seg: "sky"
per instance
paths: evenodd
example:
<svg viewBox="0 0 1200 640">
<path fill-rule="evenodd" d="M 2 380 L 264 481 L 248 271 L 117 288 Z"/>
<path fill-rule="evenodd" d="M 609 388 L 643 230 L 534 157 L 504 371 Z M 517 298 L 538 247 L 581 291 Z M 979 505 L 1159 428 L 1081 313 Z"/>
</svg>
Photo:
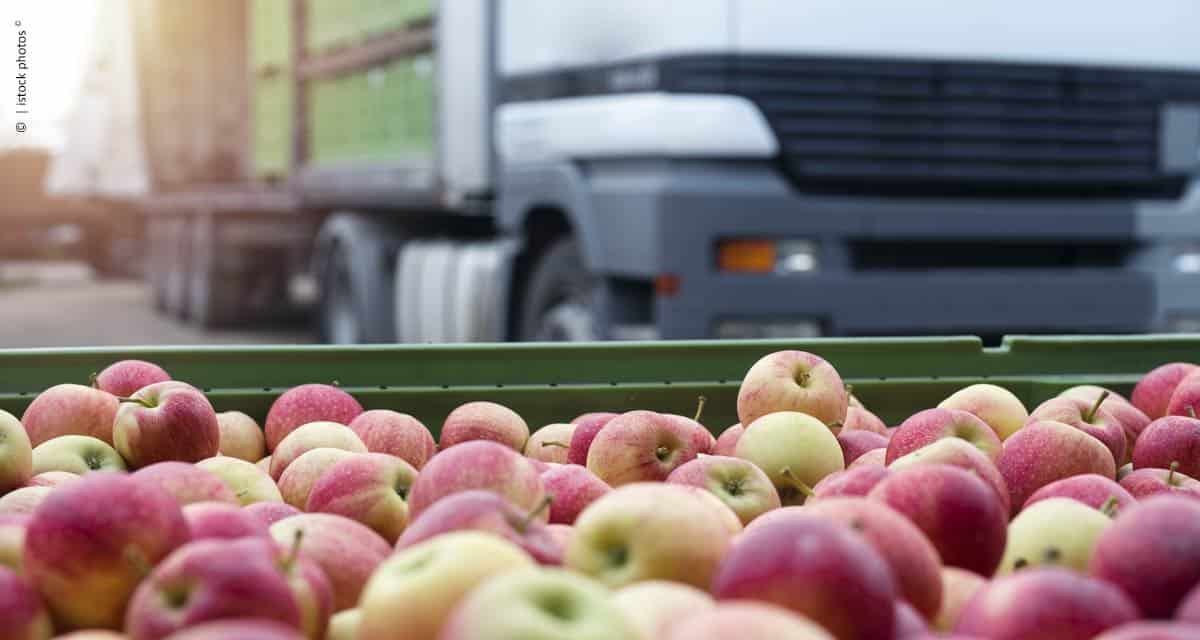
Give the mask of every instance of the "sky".
<svg viewBox="0 0 1200 640">
<path fill-rule="evenodd" d="M 89 45 L 93 21 L 98 5 L 105 0 L 0 0 L 0 83 L 0 146 L 11 146 L 14 141 L 37 146 L 55 146 L 60 143 L 63 120 L 71 108 L 73 99 L 80 82 Z M 27 114 L 18 114 L 17 94 L 20 70 L 17 63 L 20 33 L 23 29 L 26 41 L 26 87 L 29 104 Z M 18 121 L 27 126 L 24 134 L 14 135 Z"/>
</svg>

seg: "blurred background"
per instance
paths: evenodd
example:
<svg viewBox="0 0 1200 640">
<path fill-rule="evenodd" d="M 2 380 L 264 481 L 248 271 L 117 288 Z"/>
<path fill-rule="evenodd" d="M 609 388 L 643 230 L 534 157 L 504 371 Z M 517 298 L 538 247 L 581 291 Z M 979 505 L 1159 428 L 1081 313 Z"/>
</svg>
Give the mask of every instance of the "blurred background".
<svg viewBox="0 0 1200 640">
<path fill-rule="evenodd" d="M 1004 334 L 1200 332 L 1200 5 L 1194 0 L 1144 0 L 1138 3 L 907 0 L 72 0 L 5 0 L 0 6 L 5 90 L 0 99 L 0 347 L 229 343 L 349 343 L 624 340 L 974 334 L 992 343 Z"/>
</svg>

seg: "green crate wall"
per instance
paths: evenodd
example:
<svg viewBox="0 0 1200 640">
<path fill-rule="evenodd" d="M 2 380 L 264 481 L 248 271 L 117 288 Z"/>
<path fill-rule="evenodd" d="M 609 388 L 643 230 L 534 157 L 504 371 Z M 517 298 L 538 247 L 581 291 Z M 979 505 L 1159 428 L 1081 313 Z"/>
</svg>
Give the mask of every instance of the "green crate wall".
<svg viewBox="0 0 1200 640">
<path fill-rule="evenodd" d="M 319 52 L 351 46 L 378 34 L 400 30 L 414 23 L 427 21 L 432 16 L 435 6 L 435 0 L 306 0 L 308 30 L 305 36 L 305 51 Z"/>
<path fill-rule="evenodd" d="M 253 168 L 257 177 L 279 177 L 286 174 L 290 165 L 293 111 L 291 77 L 284 72 L 257 76 L 254 81 Z"/>
<path fill-rule="evenodd" d="M 253 70 L 260 70 L 270 67 L 282 68 L 289 66 L 291 54 L 291 39 L 290 0 L 253 0 L 250 4 L 251 38 L 251 51 Z"/>
</svg>

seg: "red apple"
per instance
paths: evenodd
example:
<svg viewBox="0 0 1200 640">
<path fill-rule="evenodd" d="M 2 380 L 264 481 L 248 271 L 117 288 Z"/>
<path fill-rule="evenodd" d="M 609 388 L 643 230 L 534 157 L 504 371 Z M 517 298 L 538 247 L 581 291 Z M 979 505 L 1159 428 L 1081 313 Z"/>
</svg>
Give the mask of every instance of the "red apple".
<svg viewBox="0 0 1200 640">
<path fill-rule="evenodd" d="M 552 468 L 542 473 L 540 477 L 547 495 L 552 497 L 549 513 L 549 522 L 553 524 L 573 524 L 580 513 L 590 504 L 609 492 L 612 488 L 584 466 L 569 464 Z"/>
<path fill-rule="evenodd" d="M 929 630 L 926 620 L 909 603 L 898 600 L 895 605 L 895 622 L 893 640 L 918 640 L 926 635 Z"/>
<path fill-rule="evenodd" d="M 988 484 L 996 493 L 1006 513 L 1010 512 L 1011 507 L 1009 490 L 1003 477 L 993 461 L 977 448 L 958 438 L 944 438 L 893 461 L 888 468 L 894 471 L 898 471 L 914 466 L 926 464 L 948 464 L 974 473 Z"/>
<path fill-rule="evenodd" d="M 253 515 L 245 512 L 240 506 L 223 502 L 194 502 L 183 507 L 183 514 L 188 523 L 191 540 L 212 539 L 234 539 L 246 537 L 268 537 L 268 525 Z"/>
<path fill-rule="evenodd" d="M 988 424 L 1001 440 L 1005 440 L 1024 425 L 1028 417 L 1027 410 L 1019 398 L 1010 391 L 1000 386 L 989 384 L 974 384 L 959 390 L 938 405 L 938 408 L 962 410 L 975 415 Z"/>
<path fill-rule="evenodd" d="M 1136 504 L 1136 499 L 1126 489 L 1112 479 L 1095 474 L 1081 474 L 1050 483 L 1037 490 L 1026 500 L 1023 509 L 1042 500 L 1058 497 L 1074 499 L 1096 509 L 1101 509 L 1111 499 L 1116 499 L 1116 513 Z"/>
<path fill-rule="evenodd" d="M 889 444 L 889 439 L 875 432 L 860 430 L 847 431 L 843 429 L 836 437 L 842 449 L 845 462 L 848 465 L 865 453 L 872 450 L 879 449 L 886 450 Z"/>
<path fill-rule="evenodd" d="M 744 427 L 739 422 L 725 429 L 716 440 L 713 450 L 713 455 L 734 456 L 737 443 L 744 431 Z"/>
<path fill-rule="evenodd" d="M 851 470 L 864 467 L 885 467 L 886 463 L 886 449 L 874 449 L 863 454 L 853 462 L 847 466 L 847 470 Z"/>
<path fill-rule="evenodd" d="M 596 435 L 590 446 L 586 466 L 602 480 L 614 487 L 635 482 L 662 481 L 675 469 L 696 457 L 703 450 L 692 429 L 675 419 L 659 413 L 639 410 L 623 414 L 611 420 Z"/>
<path fill-rule="evenodd" d="M 1054 398 L 1039 405 L 1030 415 L 1030 421 L 1050 421 L 1059 422 L 1079 429 L 1098 439 L 1111 451 L 1114 460 L 1123 463 L 1126 457 L 1127 440 L 1124 427 L 1107 408 L 1108 391 L 1104 391 L 1090 402 L 1067 397 Z"/>
<path fill-rule="evenodd" d="M 897 459 L 944 438 L 959 438 L 978 448 L 994 461 L 999 455 L 1002 445 L 1000 439 L 987 423 L 976 416 L 965 411 L 950 409 L 930 409 L 916 413 L 904 421 L 893 434 L 887 447 L 887 455 L 886 460 L 889 465 Z"/>
<path fill-rule="evenodd" d="M 79 479 L 80 474 L 63 471 L 47 471 L 35 475 L 31 477 L 26 486 L 33 487 L 56 487 L 75 480 Z"/>
<path fill-rule="evenodd" d="M 1157 622 L 1137 622 L 1125 624 L 1115 628 L 1098 636 L 1093 640 L 1193 640 L 1200 637 L 1200 625 L 1181 622 L 1171 622 L 1159 621 Z"/>
<path fill-rule="evenodd" d="M 303 513 L 302 511 L 288 504 L 281 502 L 260 502 L 249 505 L 243 507 L 242 510 L 269 527 L 282 519 Z"/>
<path fill-rule="evenodd" d="M 414 546 L 440 535 L 456 531 L 477 530 L 497 535 L 519 546 L 538 562 L 545 565 L 558 565 L 562 563 L 562 549 L 558 541 L 540 520 L 537 512 L 521 510 L 499 495 L 487 491 L 473 490 L 456 493 L 436 503 L 414 520 L 397 541 L 396 549 L 401 550 Z M 542 504 L 537 509 L 545 509 L 549 504 Z"/>
<path fill-rule="evenodd" d="M 747 372 L 739 389 L 736 412 L 742 425 L 749 425 L 762 416 L 779 411 L 798 411 L 813 416 L 824 424 L 841 423 L 845 420 L 849 404 L 847 391 L 841 377 L 831 364 L 819 356 L 802 351 L 788 350 L 766 355 L 756 362 Z"/>
<path fill-rule="evenodd" d="M 348 424 L 349 428 L 355 432 L 366 446 L 369 452 L 389 454 L 401 458 L 419 470 L 437 451 L 437 446 L 431 433 L 420 421 L 410 415 L 388 410 L 370 410 L 359 415 Z"/>
<path fill-rule="evenodd" d="M 825 477 L 813 487 L 813 502 L 838 497 L 866 496 L 875 486 L 892 474 L 888 468 L 880 466 L 865 466 L 836 472 Z"/>
<path fill-rule="evenodd" d="M 1030 423 L 1006 440 L 997 465 L 1009 489 L 1013 511 L 1019 509 L 1035 491 L 1055 481 L 1083 474 L 1096 474 L 1110 478 L 1115 477 L 1116 467 L 1111 451 L 1098 440 L 1079 429 L 1057 422 L 1039 421 Z"/>
<path fill-rule="evenodd" d="M 1067 397 L 1086 402 L 1093 402 L 1101 393 L 1108 392 L 1110 396 L 1103 406 L 1122 426 L 1125 432 L 1127 444 L 1126 449 L 1126 458 L 1131 455 L 1135 441 L 1140 434 L 1151 422 L 1151 418 L 1123 397 L 1105 388 L 1093 385 L 1078 385 L 1063 392 L 1059 397 Z"/>
<path fill-rule="evenodd" d="M 6 640 L 49 640 L 53 630 L 50 618 L 40 597 L 33 587 L 22 577 L 8 568 L 0 567 L 0 627 Z"/>
<path fill-rule="evenodd" d="M 1200 419 L 1181 416 L 1167 416 L 1154 421 L 1142 431 L 1135 444 L 1132 457 L 1134 469 L 1149 468 L 1170 468 L 1173 463 L 1177 463 L 1177 471 L 1192 477 L 1200 477 Z"/>
<path fill-rule="evenodd" d="M 270 476 L 278 482 L 288 465 L 305 453 L 315 448 L 329 448 L 340 449 L 354 453 L 367 453 L 367 448 L 355 433 L 346 426 L 332 422 L 313 422 L 296 427 L 284 438 L 272 452 L 270 467 Z"/>
<path fill-rule="evenodd" d="M 169 636 L 166 640 L 304 640 L 304 636 L 294 628 L 274 621 L 248 617 L 209 622 L 186 628 Z"/>
<path fill-rule="evenodd" d="M 49 388 L 33 399 L 20 419 L 34 447 L 52 438 L 65 435 L 83 435 L 97 438 L 111 445 L 113 441 L 112 429 L 119 403 L 117 397 L 107 392 L 77 384 L 63 384 Z"/>
<path fill-rule="evenodd" d="M 619 414 L 608 412 L 597 412 L 580 415 L 571 422 L 577 426 L 573 433 L 568 451 L 568 463 L 586 466 L 588 453 L 592 442 L 597 434 L 608 422 Z"/>
<path fill-rule="evenodd" d="M 1180 381 L 1172 393 L 1166 409 L 1166 415 L 1185 416 L 1192 416 L 1200 413 L 1200 376 L 1194 371 Z"/>
<path fill-rule="evenodd" d="M 0 515 L 8 515 L 31 514 L 54 490 L 50 487 L 42 487 L 23 487 L 10 492 L 0 498 Z"/>
<path fill-rule="evenodd" d="M 861 407 L 850 406 L 847 411 L 847 415 L 840 428 L 839 434 L 844 433 L 860 431 L 864 431 L 874 433 L 886 437 L 888 433 L 887 425 L 873 413 Z"/>
<path fill-rule="evenodd" d="M 733 457 L 703 455 L 675 469 L 666 479 L 666 483 L 690 486 L 710 492 L 735 513 L 744 526 L 762 514 L 782 506 L 778 494 L 768 475 L 751 462 Z"/>
<path fill-rule="evenodd" d="M 1181 601 L 1174 614 L 1175 618 L 1180 621 L 1200 624 L 1200 584 L 1190 590 Z"/>
<path fill-rule="evenodd" d="M 360 593 L 376 567 L 391 554 L 392 548 L 384 539 L 367 527 L 348 518 L 331 514 L 301 514 L 278 521 L 270 527 L 271 536 L 281 545 L 290 545 L 301 530 L 303 536 L 300 557 L 312 561 L 325 571 L 334 593 L 334 612 L 352 608 L 357 604 Z"/>
<path fill-rule="evenodd" d="M 147 386 L 157 383 L 171 380 L 170 375 L 161 367 L 153 363 L 141 360 L 130 359 L 116 362 L 111 364 L 94 377 L 93 387 L 120 397 L 126 397 Z"/>
<path fill-rule="evenodd" d="M 319 447 L 305 452 L 293 461 L 284 471 L 278 482 L 278 490 L 283 501 L 298 509 L 305 509 L 313 487 L 322 475 L 336 464 L 361 454 L 339 449 L 324 447 Z"/>
<path fill-rule="evenodd" d="M 733 638 L 740 640 L 834 640 L 834 636 L 807 618 L 780 607 L 763 603 L 746 601 L 721 603 L 711 610 L 694 614 L 668 627 L 664 636 L 657 636 L 667 640 L 727 640 Z"/>
<path fill-rule="evenodd" d="M 145 467 L 135 472 L 134 477 L 161 487 L 173 496 L 181 507 L 196 502 L 222 502 L 238 506 L 239 501 L 235 494 L 219 476 L 196 466 L 181 462 L 168 461 L 156 463 Z"/>
<path fill-rule="evenodd" d="M 531 435 L 524 448 L 524 454 L 528 457 L 545 462 L 563 464 L 567 463 L 567 456 L 570 446 L 571 438 L 577 426 L 570 423 L 557 423 L 547 425 L 539 429 Z"/>
<path fill-rule="evenodd" d="M 998 578 L 980 590 L 961 613 L 954 630 L 956 634 L 973 634 L 995 640 L 1090 640 L 1102 632 L 1140 618 L 1138 608 L 1129 598 L 1113 585 L 1064 569 L 1043 567 L 1024 570 L 1011 575 Z"/>
<path fill-rule="evenodd" d="M 464 443 L 441 451 L 430 460 L 412 485 L 408 500 L 410 519 L 414 519 L 438 500 L 457 492 L 475 489 L 489 490 L 499 494 L 520 508 L 531 510 L 542 502 L 545 492 L 538 471 L 530 461 L 512 449 L 500 444 L 484 440 Z"/>
<path fill-rule="evenodd" d="M 523 451 L 530 434 L 528 426 L 522 417 L 507 407 L 493 402 L 477 401 L 459 406 L 450 413 L 443 424 L 440 433 L 439 445 L 442 450 L 468 441 L 485 440 L 500 443 L 519 452 Z"/>
<path fill-rule="evenodd" d="M 282 440 L 292 431 L 302 425 L 314 422 L 335 422 L 344 425 L 348 424 L 363 412 L 363 408 L 351 395 L 336 387 L 320 384 L 307 384 L 290 389 L 278 397 L 273 403 L 267 415 L 264 429 L 268 449 L 274 451 Z"/>
<path fill-rule="evenodd" d="M 1171 397 L 1179 383 L 1190 374 L 1200 368 L 1193 364 L 1181 362 L 1175 362 L 1162 365 L 1148 372 L 1136 385 L 1131 396 L 1131 401 L 1133 405 L 1144 413 L 1151 419 L 1156 419 L 1167 415 L 1167 410 Z"/>
<path fill-rule="evenodd" d="M 218 454 L 220 433 L 215 412 L 204 394 L 190 385 L 169 381 L 151 385 L 136 392 L 120 405 L 113 426 L 113 441 L 116 449 L 131 467 L 136 468 L 163 461 L 196 462 Z"/>
<path fill-rule="evenodd" d="M 265 436 L 259 424 L 251 417 L 244 413 L 236 411 L 217 413 L 219 433 L 219 453 L 224 456 L 232 457 L 251 462 L 257 461 L 266 454 L 265 441 Z"/>
<path fill-rule="evenodd" d="M 962 611 L 979 590 L 988 583 L 986 579 L 972 572 L 949 566 L 942 568 L 942 577 L 943 593 L 942 604 L 937 614 L 931 621 L 931 626 L 939 631 L 948 633 L 955 627 Z"/>
<path fill-rule="evenodd" d="M 1163 494 L 1175 495 L 1195 499 L 1200 499 L 1200 479 L 1196 479 L 1171 469 L 1144 468 L 1132 472 L 1121 479 L 1120 485 L 1128 491 L 1136 500 L 1143 500 L 1154 495 Z"/>
<path fill-rule="evenodd" d="M 309 494 L 305 509 L 309 512 L 331 513 L 348 517 L 369 527 L 390 543 L 397 541 L 409 521 L 408 508 L 405 501 L 418 474 L 414 467 L 402 459 L 385 454 L 369 453 L 355 455 L 336 463 L 320 475 Z"/>
</svg>

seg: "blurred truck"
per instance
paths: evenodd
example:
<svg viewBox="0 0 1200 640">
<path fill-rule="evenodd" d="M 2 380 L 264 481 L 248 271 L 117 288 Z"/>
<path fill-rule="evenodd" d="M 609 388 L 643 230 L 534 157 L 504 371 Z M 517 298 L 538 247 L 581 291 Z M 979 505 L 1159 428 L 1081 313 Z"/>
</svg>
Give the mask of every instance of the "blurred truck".
<svg viewBox="0 0 1200 640">
<path fill-rule="evenodd" d="M 125 0 L 105 3 L 106 16 L 133 35 L 98 48 L 102 90 L 126 94 L 109 137 L 136 136 L 148 175 L 136 203 L 147 214 L 149 279 L 164 311 L 200 324 L 243 322 L 285 309 L 308 273 L 319 294 L 316 312 L 324 339 L 334 342 L 732 338 L 835 335 L 1196 330 L 1200 323 L 1200 5 L 1191 0 L 1096 4 L 1086 1 L 692 0 L 276 0 L 185 2 Z M 111 151 L 92 158 L 92 165 L 119 161 Z"/>
</svg>

